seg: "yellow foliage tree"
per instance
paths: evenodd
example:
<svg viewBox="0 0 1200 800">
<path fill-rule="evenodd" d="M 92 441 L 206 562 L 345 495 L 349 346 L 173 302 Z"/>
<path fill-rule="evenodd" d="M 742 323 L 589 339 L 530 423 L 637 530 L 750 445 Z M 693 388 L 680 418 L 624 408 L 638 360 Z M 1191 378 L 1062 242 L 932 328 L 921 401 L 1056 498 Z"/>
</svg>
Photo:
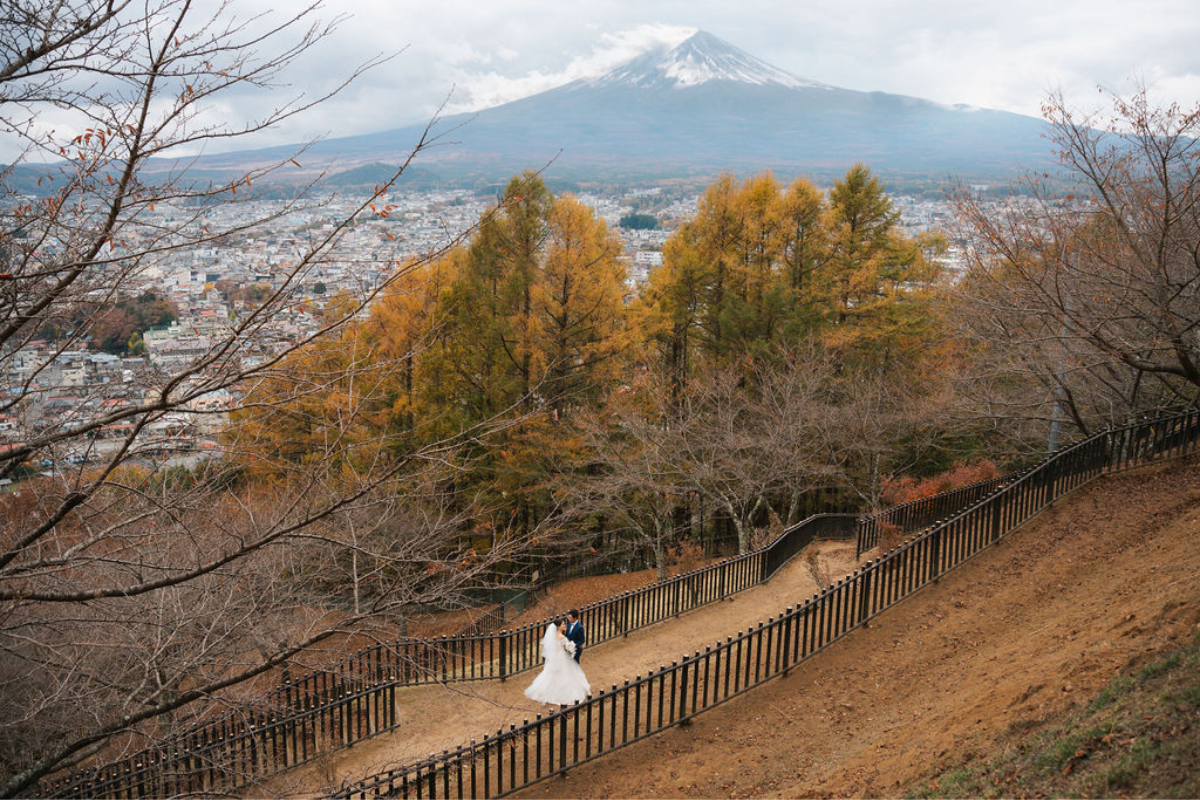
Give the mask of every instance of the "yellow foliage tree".
<svg viewBox="0 0 1200 800">
<path fill-rule="evenodd" d="M 832 189 L 827 200 L 811 182 L 800 179 L 784 188 L 767 172 L 739 184 L 729 175 L 722 175 L 702 196 L 695 217 L 681 226 L 664 247 L 664 266 L 652 274 L 638 301 L 636 318 L 646 340 L 656 345 L 660 362 L 669 365 L 678 387 L 697 372 L 708 372 L 743 358 L 771 352 L 817 334 L 847 362 L 885 363 L 930 335 L 929 289 L 938 272 L 920 243 L 904 235 L 897 226 L 898 215 L 878 180 L 863 165 L 856 165 Z"/>
</svg>

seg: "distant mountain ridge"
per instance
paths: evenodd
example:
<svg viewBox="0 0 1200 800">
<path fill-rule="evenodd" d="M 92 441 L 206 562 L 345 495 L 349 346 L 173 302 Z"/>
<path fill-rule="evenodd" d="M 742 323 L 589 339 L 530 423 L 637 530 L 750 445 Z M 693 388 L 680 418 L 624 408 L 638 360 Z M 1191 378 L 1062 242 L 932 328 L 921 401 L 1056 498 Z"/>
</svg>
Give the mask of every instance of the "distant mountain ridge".
<svg viewBox="0 0 1200 800">
<path fill-rule="evenodd" d="M 702 30 L 673 48 L 652 50 L 601 76 L 581 79 L 542 93 L 471 114 L 459 114 L 439 119 L 433 130 L 445 140 L 419 157 L 418 164 L 446 175 L 495 180 L 554 161 L 550 175 L 568 178 L 702 176 L 723 170 L 836 175 L 860 160 L 885 176 L 999 176 L 1047 166 L 1053 161 L 1044 121 L 1008 112 L 942 104 L 902 95 L 847 90 L 791 75 Z M 337 158 L 335 171 L 380 162 L 397 164 L 418 140 L 425 125 L 413 125 L 377 133 L 326 140 L 313 145 L 304 160 L 314 162 Z M 205 169 L 235 169 L 290 154 L 289 147 L 204 157 L 195 165 Z"/>
</svg>

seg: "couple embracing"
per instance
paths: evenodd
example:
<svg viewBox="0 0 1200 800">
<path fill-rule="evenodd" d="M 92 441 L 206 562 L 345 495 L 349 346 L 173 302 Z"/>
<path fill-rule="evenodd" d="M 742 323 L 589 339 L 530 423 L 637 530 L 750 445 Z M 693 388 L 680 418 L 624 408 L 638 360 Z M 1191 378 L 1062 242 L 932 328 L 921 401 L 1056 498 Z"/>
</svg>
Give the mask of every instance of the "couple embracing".
<svg viewBox="0 0 1200 800">
<path fill-rule="evenodd" d="M 586 642 L 586 634 L 577 609 L 572 609 L 564 620 L 550 622 L 542 639 L 541 649 L 545 664 L 543 670 L 525 691 L 526 696 L 541 703 L 567 705 L 583 700 L 590 694 L 590 687 L 579 661 Z"/>
</svg>

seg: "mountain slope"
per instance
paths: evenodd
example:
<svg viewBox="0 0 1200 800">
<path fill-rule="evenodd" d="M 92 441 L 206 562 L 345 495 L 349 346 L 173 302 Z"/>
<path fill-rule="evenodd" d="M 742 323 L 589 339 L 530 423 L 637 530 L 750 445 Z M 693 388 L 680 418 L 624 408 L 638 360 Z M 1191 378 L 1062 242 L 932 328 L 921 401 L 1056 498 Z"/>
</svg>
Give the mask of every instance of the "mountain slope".
<svg viewBox="0 0 1200 800">
<path fill-rule="evenodd" d="M 709 173 L 722 169 L 839 174 L 858 160 L 885 174 L 994 175 L 1045 166 L 1051 156 L 1043 121 L 1005 112 L 944 105 L 901 95 L 845 90 L 790 75 L 702 31 L 672 49 L 651 51 L 607 73 L 479 112 L 445 117 L 433 128 L 445 144 L 426 152 L 420 162 L 465 174 L 499 178 L 555 160 L 554 173 L 561 176 L 638 174 L 646 176 Z M 376 161 L 397 162 L 418 139 L 424 126 L 411 126 L 378 133 L 328 140 L 313 147 L 308 158 L 337 158 L 341 169 Z M 237 166 L 284 153 L 285 148 L 204 158 L 203 167 Z"/>
</svg>

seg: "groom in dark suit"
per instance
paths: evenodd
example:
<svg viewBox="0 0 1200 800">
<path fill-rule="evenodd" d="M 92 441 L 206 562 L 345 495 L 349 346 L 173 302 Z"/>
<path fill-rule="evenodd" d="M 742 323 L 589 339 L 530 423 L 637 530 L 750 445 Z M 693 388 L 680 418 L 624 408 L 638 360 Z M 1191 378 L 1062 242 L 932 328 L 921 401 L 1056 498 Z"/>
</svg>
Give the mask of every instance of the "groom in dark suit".
<svg viewBox="0 0 1200 800">
<path fill-rule="evenodd" d="M 580 621 L 578 609 L 571 609 L 568 613 L 568 624 L 565 634 L 566 638 L 574 643 L 575 647 L 574 660 L 578 663 L 586 642 L 586 633 L 584 627 Z"/>
</svg>

